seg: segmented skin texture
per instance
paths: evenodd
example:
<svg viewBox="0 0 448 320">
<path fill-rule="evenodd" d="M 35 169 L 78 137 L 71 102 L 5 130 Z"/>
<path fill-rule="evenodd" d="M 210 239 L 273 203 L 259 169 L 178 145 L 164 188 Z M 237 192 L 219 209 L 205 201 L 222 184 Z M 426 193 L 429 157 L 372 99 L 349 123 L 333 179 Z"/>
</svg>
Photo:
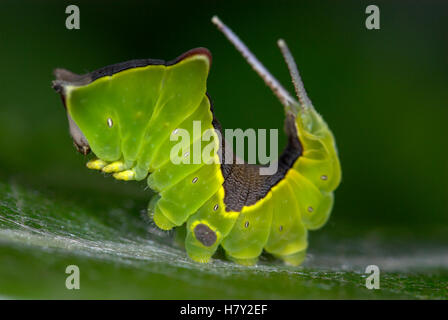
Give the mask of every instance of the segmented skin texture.
<svg viewBox="0 0 448 320">
<path fill-rule="evenodd" d="M 319 228 L 328 220 L 333 204 L 333 193 L 340 181 L 341 173 L 333 135 L 321 117 L 312 107 L 300 109 L 297 114 L 287 114 L 294 129 L 287 131 L 290 139 L 297 146 L 295 156 L 285 155 L 287 166 L 276 178 L 258 178 L 244 187 L 247 201 L 239 204 L 231 198 L 244 190 L 242 184 L 231 180 L 229 171 L 241 170 L 246 173 L 255 168 L 247 166 L 229 168 L 219 163 L 220 155 L 216 150 L 224 148 L 215 134 L 211 137 L 217 146 L 206 160 L 215 160 L 210 164 L 203 159 L 200 163 L 176 164 L 170 161 L 170 153 L 179 141 L 173 139 L 184 130 L 194 137 L 193 121 L 201 121 L 201 134 L 207 130 L 219 130 L 212 111 L 210 100 L 206 93 L 206 82 L 211 62 L 211 55 L 205 48 L 191 50 L 172 62 L 166 63 L 160 60 L 136 61 L 105 68 L 81 77 L 63 69 L 56 71 L 55 89 L 61 94 L 71 125 L 70 130 L 78 149 L 84 153 L 90 148 L 97 158 L 86 164 L 89 168 L 111 173 L 119 180 L 142 180 L 147 178 L 149 187 L 157 193 L 148 204 L 148 211 L 159 228 L 167 230 L 186 224 L 185 248 L 191 259 L 200 262 L 208 262 L 221 244 L 228 258 L 238 263 L 248 265 L 254 264 L 264 250 L 292 265 L 298 265 L 303 261 L 307 247 L 307 231 Z M 186 149 L 178 149 L 179 156 L 189 156 L 195 145 L 202 149 L 208 143 L 194 138 Z"/>
</svg>

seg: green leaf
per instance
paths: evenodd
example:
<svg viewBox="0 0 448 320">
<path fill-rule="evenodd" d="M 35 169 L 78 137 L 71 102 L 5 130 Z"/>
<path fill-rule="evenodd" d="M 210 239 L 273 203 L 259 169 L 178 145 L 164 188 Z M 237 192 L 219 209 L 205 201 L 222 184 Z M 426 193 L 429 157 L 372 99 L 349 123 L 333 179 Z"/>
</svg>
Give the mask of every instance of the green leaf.
<svg viewBox="0 0 448 320">
<path fill-rule="evenodd" d="M 62 188 L 36 190 L 34 186 L 12 180 L 7 183 L 0 183 L 0 298 L 49 298 L 68 299 L 72 298 L 165 299 L 177 298 L 200 299 L 231 298 L 258 299 L 375 298 L 448 298 L 447 284 L 448 276 L 446 270 L 435 268 L 439 259 L 446 259 L 446 255 L 392 257 L 384 258 L 377 252 L 365 254 L 355 252 L 363 245 L 352 241 L 341 249 L 334 240 L 316 234 L 316 247 L 327 247 L 315 253 L 311 244 L 312 254 L 303 267 L 295 268 L 283 266 L 273 259 L 267 258 L 255 267 L 246 267 L 216 258 L 211 264 L 200 264 L 189 260 L 181 246 L 177 246 L 171 235 L 156 230 L 144 214 L 145 200 L 138 191 L 133 201 L 131 196 L 120 189 L 118 193 L 108 187 L 107 182 L 104 189 L 73 184 L 73 191 Z M 381 272 L 381 290 L 368 290 L 365 286 L 365 266 L 377 263 L 390 270 Z M 65 286 L 66 275 L 65 270 L 68 265 L 77 265 L 80 270 L 80 290 L 68 290 Z M 130 194 L 137 189 L 127 184 Z"/>
</svg>

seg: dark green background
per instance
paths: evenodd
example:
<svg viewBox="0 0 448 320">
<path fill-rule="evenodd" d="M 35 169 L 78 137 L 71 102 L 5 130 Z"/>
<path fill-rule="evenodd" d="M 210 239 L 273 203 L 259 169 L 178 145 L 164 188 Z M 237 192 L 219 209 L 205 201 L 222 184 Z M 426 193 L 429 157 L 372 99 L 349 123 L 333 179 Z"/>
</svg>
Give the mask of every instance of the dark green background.
<svg viewBox="0 0 448 320">
<path fill-rule="evenodd" d="M 148 224 L 139 214 L 150 197 L 143 183 L 120 183 L 84 168 L 85 158 L 74 150 L 68 131 L 66 117 L 58 95 L 51 89 L 52 71 L 55 67 L 63 67 L 78 73 L 85 73 L 113 63 L 139 58 L 157 58 L 169 60 L 194 47 L 205 46 L 213 53 L 213 61 L 208 86 L 218 116 L 224 128 L 282 128 L 283 119 L 282 107 L 260 79 L 211 23 L 210 18 L 215 14 L 235 30 L 265 65 L 292 92 L 288 73 L 276 44 L 278 37 L 286 40 L 295 57 L 310 98 L 336 135 L 344 179 L 336 193 L 336 204 L 330 221 L 322 230 L 310 234 L 311 253 L 317 257 L 308 268 L 322 267 L 318 259 L 320 252 L 331 253 L 335 272 L 344 268 L 344 254 L 349 251 L 369 260 L 358 265 L 375 264 L 376 256 L 414 255 L 415 251 L 429 253 L 429 266 L 443 275 L 430 286 L 445 288 L 445 293 L 411 293 L 410 297 L 440 297 L 446 294 L 446 279 L 448 232 L 448 145 L 446 140 L 448 131 L 448 4 L 441 1 L 374 1 L 381 9 L 381 30 L 366 30 L 364 9 L 372 1 L 147 1 L 143 2 L 123 1 L 2 1 L 0 6 L 0 166 L 0 217 L 16 220 L 15 207 L 19 205 L 8 197 L 15 192 L 29 196 L 29 208 L 21 225 L 1 220 L 2 229 L 26 229 L 27 223 L 35 223 L 34 230 L 55 231 L 59 226 L 39 223 L 48 210 L 54 210 L 61 220 L 76 219 L 69 208 L 79 205 L 82 212 L 90 212 L 104 223 L 120 229 L 126 236 L 136 230 L 126 228 L 126 219 L 134 221 L 143 237 L 151 237 L 143 226 Z M 47 260 L 50 270 L 63 260 L 51 263 L 45 258 L 25 254 L 39 245 L 0 237 L 0 276 L 5 282 L 0 284 L 0 295 L 16 297 L 59 297 L 58 289 L 50 286 L 42 291 L 25 284 L 39 279 L 43 274 L 23 276 L 30 263 Z M 374 297 L 360 289 L 346 290 L 313 291 L 313 281 L 307 291 L 284 290 L 285 286 L 275 280 L 277 285 L 257 293 L 257 285 L 246 294 L 238 295 L 230 289 L 222 294 L 210 290 L 197 297 L 236 297 L 341 298 Z M 94 290 L 81 297 L 184 297 L 173 289 L 160 296 L 149 283 L 138 288 L 109 295 Z M 81 12 L 81 30 L 65 29 L 65 7 L 69 4 L 78 4 Z M 113 223 L 107 213 L 114 209 L 123 210 L 123 216 Z M 39 199 L 46 200 L 65 209 L 48 209 Z M 83 221 L 77 224 L 81 236 L 90 223 Z M 418 276 L 427 277 L 435 272 L 419 269 Z M 230 285 L 235 279 L 230 276 L 225 282 Z M 45 279 L 56 279 L 54 271 Z M 132 268 L 119 274 L 133 274 Z M 423 287 L 429 281 L 419 277 Z M 353 267 L 351 271 L 360 272 L 361 267 Z M 61 256 L 73 254 L 62 250 Z M 404 269 L 413 268 L 411 261 Z M 399 267 L 390 271 L 401 273 Z M 339 285 L 338 279 L 329 277 Z"/>
</svg>

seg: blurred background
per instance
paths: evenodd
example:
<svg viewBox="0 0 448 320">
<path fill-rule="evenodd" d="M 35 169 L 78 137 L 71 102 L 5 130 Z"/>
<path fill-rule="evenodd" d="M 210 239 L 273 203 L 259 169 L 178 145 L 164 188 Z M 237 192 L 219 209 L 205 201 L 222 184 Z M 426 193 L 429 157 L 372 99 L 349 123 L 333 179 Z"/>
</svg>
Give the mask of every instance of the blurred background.
<svg viewBox="0 0 448 320">
<path fill-rule="evenodd" d="M 293 90 L 287 69 L 276 44 L 278 37 L 286 40 L 296 60 L 310 98 L 336 136 L 343 173 L 343 181 L 336 193 L 335 207 L 328 224 L 321 230 L 310 234 L 311 254 L 314 246 L 330 253 L 340 240 L 344 249 L 344 239 L 368 239 L 367 244 L 357 250 L 364 252 L 371 250 L 405 253 L 414 247 L 435 248 L 446 253 L 448 239 L 448 3 L 440 1 L 204 1 L 1 1 L 0 9 L 0 194 L 3 188 L 3 201 L 14 186 L 37 193 L 47 199 L 79 205 L 100 212 L 102 208 L 136 208 L 135 219 L 140 221 L 139 210 L 146 206 L 150 196 L 143 183 L 121 183 L 85 169 L 85 157 L 75 151 L 68 130 L 66 116 L 59 97 L 51 88 L 52 70 L 59 66 L 82 74 L 110 64 L 138 58 L 155 58 L 170 60 L 193 47 L 204 46 L 212 52 L 213 61 L 208 83 L 208 91 L 212 98 L 217 116 L 224 128 L 279 128 L 283 134 L 283 108 L 270 91 L 209 20 L 216 14 L 233 29 L 286 88 Z M 370 3 L 380 7 L 381 30 L 366 30 L 366 8 Z M 80 7 L 80 30 L 67 30 L 65 9 L 71 3 Z M 1 261 L 16 254 L 5 245 Z M 282 133 L 280 146 L 285 146 L 285 137 Z M 375 243 L 387 244 L 378 248 Z"/>
</svg>

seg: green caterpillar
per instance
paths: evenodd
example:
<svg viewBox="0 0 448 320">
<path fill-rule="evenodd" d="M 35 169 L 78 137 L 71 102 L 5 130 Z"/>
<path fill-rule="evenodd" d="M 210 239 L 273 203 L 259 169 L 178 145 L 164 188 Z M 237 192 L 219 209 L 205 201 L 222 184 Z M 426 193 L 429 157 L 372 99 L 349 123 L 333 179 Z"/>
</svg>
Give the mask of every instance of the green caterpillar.
<svg viewBox="0 0 448 320">
<path fill-rule="evenodd" d="M 159 60 L 134 60 L 106 67 L 84 75 L 78 75 L 63 69 L 56 69 L 53 87 L 61 96 L 68 115 L 70 132 L 78 151 L 84 154 L 93 151 L 97 158 L 88 162 L 86 167 L 110 173 L 118 180 L 147 180 L 149 187 L 158 193 L 150 201 L 148 211 L 160 229 L 169 230 L 186 224 L 185 248 L 191 259 L 200 262 L 209 262 L 220 244 L 230 260 L 246 265 L 254 265 L 263 250 L 281 259 L 287 264 L 298 265 L 304 260 L 307 247 L 307 231 L 319 228 L 327 221 L 333 206 L 333 192 L 340 182 L 341 172 L 334 138 L 329 128 L 308 99 L 294 61 L 284 41 L 280 40 L 279 45 L 289 68 L 299 101 L 293 98 L 264 67 L 230 29 L 215 16 L 212 20 L 242 54 L 278 97 L 284 106 L 286 115 L 285 128 L 289 143 L 278 160 L 278 171 L 272 175 L 260 175 L 260 165 L 229 163 L 223 160 L 230 154 L 216 133 L 212 137 L 220 152 L 213 149 L 208 160 L 190 164 L 186 163 L 174 164 L 170 159 L 170 152 L 177 143 L 173 138 L 180 128 L 192 133 L 194 121 L 200 121 L 202 133 L 208 130 L 221 131 L 220 125 L 214 116 L 210 99 L 206 92 L 206 82 L 212 57 L 206 48 L 193 49 L 170 62 Z M 191 141 L 191 146 L 198 144 L 203 148 L 203 141 Z M 179 156 L 188 156 L 181 148 Z"/>
</svg>

